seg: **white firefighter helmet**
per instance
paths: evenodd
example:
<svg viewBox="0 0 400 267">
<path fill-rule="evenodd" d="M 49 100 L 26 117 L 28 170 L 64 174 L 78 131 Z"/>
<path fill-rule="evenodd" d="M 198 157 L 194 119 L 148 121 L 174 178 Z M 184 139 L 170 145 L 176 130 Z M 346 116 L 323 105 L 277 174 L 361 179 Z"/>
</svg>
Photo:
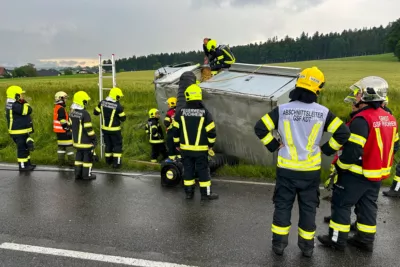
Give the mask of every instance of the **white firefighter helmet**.
<svg viewBox="0 0 400 267">
<path fill-rule="evenodd" d="M 361 101 L 366 103 L 371 102 L 384 102 L 387 98 L 387 94 L 389 86 L 386 80 L 380 77 L 376 76 L 369 76 L 360 80 L 351 86 L 349 88 L 355 92 L 361 92 Z"/>
</svg>

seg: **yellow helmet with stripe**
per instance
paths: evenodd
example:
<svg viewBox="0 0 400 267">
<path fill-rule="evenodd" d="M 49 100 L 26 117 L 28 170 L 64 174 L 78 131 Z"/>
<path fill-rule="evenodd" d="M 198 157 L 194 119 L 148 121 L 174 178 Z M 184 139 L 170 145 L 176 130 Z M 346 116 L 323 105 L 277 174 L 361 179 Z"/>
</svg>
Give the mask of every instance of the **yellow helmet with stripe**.
<svg viewBox="0 0 400 267">
<path fill-rule="evenodd" d="M 170 108 L 172 108 L 176 107 L 177 102 L 177 98 L 175 97 L 171 97 L 169 98 L 168 98 L 167 102 Z"/>
<path fill-rule="evenodd" d="M 196 84 L 191 84 L 185 91 L 185 95 L 186 101 L 202 100 L 202 91 L 201 87 Z"/>
<path fill-rule="evenodd" d="M 159 110 L 155 108 L 151 109 L 150 109 L 149 113 L 147 114 L 149 114 L 149 118 L 155 118 L 156 116 L 159 112 Z"/>
<path fill-rule="evenodd" d="M 313 66 L 314 67 L 304 69 L 299 75 L 296 83 L 296 87 L 305 89 L 310 91 L 316 94 L 320 93 L 319 92 L 323 87 L 325 83 L 325 78 L 323 73 L 317 67 Z"/>
<path fill-rule="evenodd" d="M 217 44 L 216 40 L 212 39 L 210 41 L 209 39 L 206 45 L 207 51 L 209 51 L 209 52 L 215 49 L 216 49 L 217 45 Z"/>
<path fill-rule="evenodd" d="M 13 99 L 17 99 L 17 100 L 22 96 L 20 95 L 26 92 L 19 86 L 18 86 L 13 85 L 9 87 L 8 88 L 6 92 L 7 98 Z"/>
<path fill-rule="evenodd" d="M 81 106 L 86 106 L 89 100 L 91 99 L 87 93 L 83 91 L 78 91 L 78 92 L 74 94 L 73 103 L 75 103 Z"/>
<path fill-rule="evenodd" d="M 109 97 L 115 100 L 119 100 L 120 98 L 124 96 L 121 89 L 116 87 L 115 87 L 110 90 Z"/>
</svg>

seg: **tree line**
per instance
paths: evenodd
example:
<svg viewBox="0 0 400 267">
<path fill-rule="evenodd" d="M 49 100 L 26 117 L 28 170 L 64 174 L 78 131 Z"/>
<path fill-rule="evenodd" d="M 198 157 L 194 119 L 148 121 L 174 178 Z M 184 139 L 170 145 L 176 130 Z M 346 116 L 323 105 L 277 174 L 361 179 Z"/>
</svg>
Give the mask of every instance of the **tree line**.
<svg viewBox="0 0 400 267">
<path fill-rule="evenodd" d="M 400 59 L 400 18 L 397 21 L 389 23 L 386 27 L 381 26 L 377 27 L 349 30 L 345 30 L 340 33 L 336 32 L 333 33 L 323 34 L 316 32 L 312 35 L 303 32 L 300 37 L 292 38 L 288 36 L 279 40 L 276 36 L 263 42 L 231 47 L 237 61 L 245 63 L 258 64 L 288 62 L 314 60 L 380 54 L 393 52 Z M 185 52 L 153 54 L 146 56 L 123 58 L 116 61 L 116 67 L 118 71 L 123 70 L 127 71 L 138 70 L 152 70 L 157 69 L 163 66 L 189 62 L 199 63 L 203 62 L 204 54 L 202 50 Z M 224 43 L 223 40 L 216 40 L 220 43 Z M 202 47 L 201 41 L 198 47 Z"/>
</svg>

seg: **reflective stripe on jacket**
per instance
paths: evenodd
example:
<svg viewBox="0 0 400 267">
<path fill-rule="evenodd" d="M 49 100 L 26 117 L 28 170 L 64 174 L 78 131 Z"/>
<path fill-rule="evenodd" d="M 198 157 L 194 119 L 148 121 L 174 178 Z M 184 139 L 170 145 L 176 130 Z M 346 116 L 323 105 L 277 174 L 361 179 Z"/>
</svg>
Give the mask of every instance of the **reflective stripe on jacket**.
<svg viewBox="0 0 400 267">
<path fill-rule="evenodd" d="M 63 129 L 62 124 L 63 124 L 67 123 L 69 119 L 68 114 L 65 109 L 61 104 L 56 104 L 53 111 L 53 131 L 56 133 L 63 133 L 67 132 Z M 59 115 L 58 117 L 59 109 L 62 108 L 63 108 L 65 113 L 65 119 L 59 120 Z"/>
<path fill-rule="evenodd" d="M 362 157 L 357 164 L 345 164 L 339 159 L 336 164 L 342 169 L 350 171 L 356 174 L 362 175 L 372 181 L 380 181 L 389 177 L 394 157 L 394 145 L 397 140 L 398 142 L 398 128 L 396 120 L 391 114 L 380 108 L 376 109 L 370 108 L 362 111 L 353 117 L 350 123 L 356 118 L 361 117 L 368 123 L 369 132 L 367 138 L 353 133 L 352 133 L 348 141 L 360 145 L 363 149 L 363 153 Z"/>
</svg>

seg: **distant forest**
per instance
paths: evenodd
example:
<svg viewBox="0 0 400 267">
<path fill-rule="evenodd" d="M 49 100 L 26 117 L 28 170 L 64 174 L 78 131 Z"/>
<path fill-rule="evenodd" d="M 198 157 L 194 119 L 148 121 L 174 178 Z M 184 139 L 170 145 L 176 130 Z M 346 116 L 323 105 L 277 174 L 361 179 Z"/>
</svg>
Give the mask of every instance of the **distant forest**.
<svg viewBox="0 0 400 267">
<path fill-rule="evenodd" d="M 238 62 L 254 64 L 258 64 L 288 62 L 325 59 L 334 58 L 379 54 L 393 52 L 400 59 L 400 18 L 397 21 L 389 23 L 386 27 L 381 26 L 377 27 L 360 29 L 348 30 L 338 33 L 321 34 L 317 32 L 311 36 L 303 32 L 300 37 L 294 39 L 288 36 L 280 40 L 276 37 L 270 39 L 266 42 L 231 47 L 232 50 Z M 187 52 L 153 54 L 145 56 L 125 58 L 116 60 L 116 65 L 117 71 L 148 70 L 153 70 L 168 65 L 172 65 L 187 62 L 202 63 L 204 58 L 202 47 L 202 38 L 199 38 L 199 50 Z M 227 44 L 215 36 L 214 36 L 219 44 Z"/>
</svg>

